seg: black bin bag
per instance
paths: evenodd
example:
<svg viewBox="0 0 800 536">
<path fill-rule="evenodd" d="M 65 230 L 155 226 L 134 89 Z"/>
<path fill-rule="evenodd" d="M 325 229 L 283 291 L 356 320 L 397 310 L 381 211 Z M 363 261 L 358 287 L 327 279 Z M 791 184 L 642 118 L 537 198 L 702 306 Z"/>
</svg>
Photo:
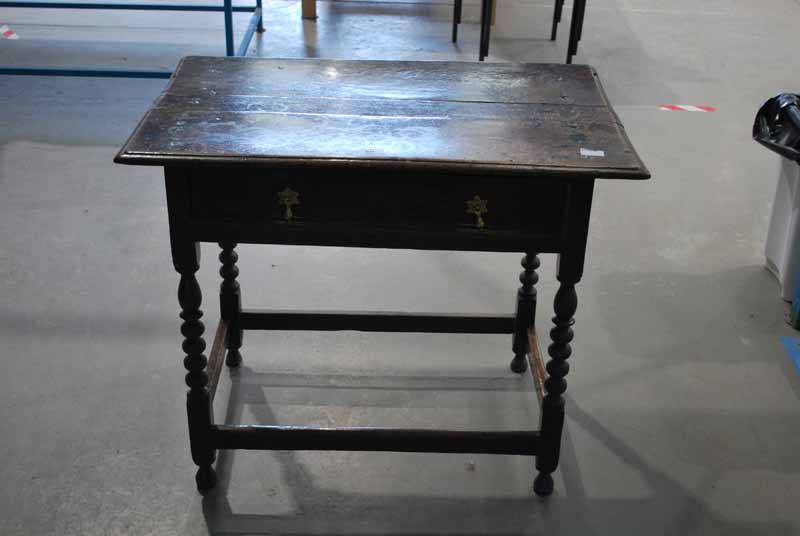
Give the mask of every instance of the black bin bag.
<svg viewBox="0 0 800 536">
<path fill-rule="evenodd" d="M 800 163 L 800 94 L 783 93 L 767 101 L 757 113 L 753 129 L 753 138 L 764 146 L 786 158 Z"/>
</svg>

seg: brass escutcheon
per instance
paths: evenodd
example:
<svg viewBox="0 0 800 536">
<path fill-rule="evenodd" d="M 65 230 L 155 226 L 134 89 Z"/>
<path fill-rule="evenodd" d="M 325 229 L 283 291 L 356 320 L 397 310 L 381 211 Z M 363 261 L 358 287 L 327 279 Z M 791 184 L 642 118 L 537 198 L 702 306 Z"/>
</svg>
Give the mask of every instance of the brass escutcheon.
<svg viewBox="0 0 800 536">
<path fill-rule="evenodd" d="M 284 219 L 288 222 L 292 221 L 294 217 L 292 206 L 299 205 L 299 193 L 293 190 L 288 186 L 278 193 L 278 203 L 285 207 Z"/>
<path fill-rule="evenodd" d="M 483 229 L 485 226 L 483 215 L 488 213 L 487 202 L 489 201 L 481 199 L 477 194 L 471 199 L 466 201 L 467 208 L 466 213 L 476 215 L 476 224 L 479 229 Z"/>
</svg>

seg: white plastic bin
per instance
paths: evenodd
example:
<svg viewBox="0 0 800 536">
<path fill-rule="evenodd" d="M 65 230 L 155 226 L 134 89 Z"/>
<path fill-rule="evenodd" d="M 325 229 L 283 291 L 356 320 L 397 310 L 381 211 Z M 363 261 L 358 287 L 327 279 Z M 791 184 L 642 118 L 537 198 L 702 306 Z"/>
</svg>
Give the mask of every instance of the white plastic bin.
<svg viewBox="0 0 800 536">
<path fill-rule="evenodd" d="M 777 278 L 781 286 L 781 296 L 785 301 L 792 302 L 795 298 L 800 277 L 800 202 L 800 164 L 786 158 L 781 158 L 782 162 L 767 238 L 766 249 L 766 266 Z"/>
</svg>

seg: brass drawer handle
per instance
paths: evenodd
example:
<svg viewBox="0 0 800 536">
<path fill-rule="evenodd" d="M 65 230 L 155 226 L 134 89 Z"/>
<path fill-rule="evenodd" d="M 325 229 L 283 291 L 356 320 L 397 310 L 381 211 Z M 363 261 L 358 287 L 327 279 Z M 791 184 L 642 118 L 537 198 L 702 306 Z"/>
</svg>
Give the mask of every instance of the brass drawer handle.
<svg viewBox="0 0 800 536">
<path fill-rule="evenodd" d="M 287 186 L 286 188 L 278 193 L 278 203 L 285 207 L 285 212 L 284 217 L 287 222 L 291 222 L 294 217 L 292 206 L 299 205 L 299 193 L 293 190 Z"/>
<path fill-rule="evenodd" d="M 487 202 L 489 201 L 481 199 L 477 194 L 472 199 L 466 201 L 467 208 L 466 213 L 476 215 L 476 224 L 479 229 L 483 229 L 485 226 L 483 215 L 488 213 Z"/>
</svg>

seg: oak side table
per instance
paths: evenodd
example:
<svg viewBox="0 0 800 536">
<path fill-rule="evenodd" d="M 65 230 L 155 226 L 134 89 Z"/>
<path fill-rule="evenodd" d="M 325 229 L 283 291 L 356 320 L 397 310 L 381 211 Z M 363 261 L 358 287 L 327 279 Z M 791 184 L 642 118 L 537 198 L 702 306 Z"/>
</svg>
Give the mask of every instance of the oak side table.
<svg viewBox="0 0 800 536">
<path fill-rule="evenodd" d="M 189 57 L 181 61 L 170 82 L 115 159 L 116 163 L 164 166 L 173 265 L 180 275 L 179 286 L 190 442 L 200 492 L 215 486 L 214 462 L 216 449 L 389 451 L 526 455 L 536 457 L 535 492 L 542 497 L 551 494 L 559 456 L 573 319 L 577 306 L 576 286 L 582 275 L 595 179 L 646 179 L 650 177 L 606 99 L 595 71 L 589 66 L 436 62 L 392 62 Z M 512 372 L 532 371 L 541 408 L 540 429 L 497 432 L 409 429 L 215 425 L 211 407 L 224 360 L 231 368 L 240 364 L 243 331 L 270 329 L 512 334 Z M 524 252 L 514 316 L 249 310 L 242 308 L 235 247 L 238 243 L 503 252 Z M 220 321 L 207 359 L 198 282 L 199 242 L 217 242 L 221 248 Z M 558 282 L 547 364 L 543 364 L 534 329 L 538 256 L 541 252 L 558 254 Z"/>
</svg>

